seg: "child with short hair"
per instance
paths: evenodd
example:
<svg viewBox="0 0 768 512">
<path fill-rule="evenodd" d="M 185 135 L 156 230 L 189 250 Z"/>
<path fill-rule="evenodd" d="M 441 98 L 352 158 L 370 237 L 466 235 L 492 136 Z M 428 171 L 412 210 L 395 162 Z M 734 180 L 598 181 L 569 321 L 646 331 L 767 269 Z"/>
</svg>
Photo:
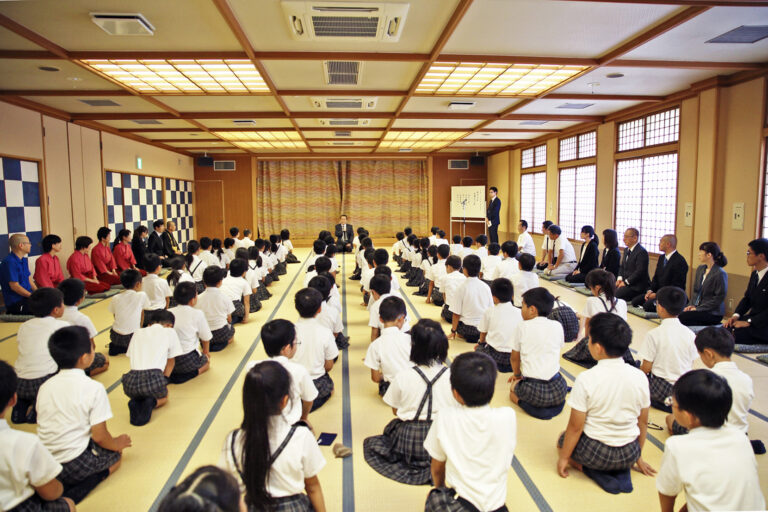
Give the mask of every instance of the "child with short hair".
<svg viewBox="0 0 768 512">
<path fill-rule="evenodd" d="M 368 347 L 364 363 L 371 371 L 371 380 L 378 384 L 379 395 L 384 396 L 392 381 L 399 371 L 408 368 L 411 348 L 411 336 L 403 331 L 402 328 L 407 316 L 406 306 L 401 298 L 394 296 L 389 296 L 382 301 L 379 307 L 379 317 L 382 328 L 378 337 Z"/>
<path fill-rule="evenodd" d="M 240 322 L 245 323 L 249 322 L 250 309 L 250 298 L 252 291 L 251 287 L 244 277 L 244 275 L 248 267 L 247 261 L 239 258 L 235 258 L 230 262 L 229 273 L 222 281 L 220 289 L 224 296 L 232 302 L 234 310 L 231 314 L 233 324 Z M 244 305 L 249 304 L 248 309 Z"/>
<path fill-rule="evenodd" d="M 662 512 L 673 512 L 677 496 L 684 491 L 686 500 L 685 509 L 693 511 L 714 510 L 765 510 L 766 505 L 759 480 L 757 463 L 747 438 L 740 430 L 724 426 L 732 406 L 732 393 L 726 379 L 709 370 L 702 369 L 691 371 L 681 376 L 673 386 L 671 401 L 674 419 L 689 431 L 688 435 L 671 437 L 666 440 L 660 468 L 656 480 Z"/>
<path fill-rule="evenodd" d="M 475 249 L 475 254 L 480 257 L 482 263 L 484 261 L 488 254 L 487 246 L 488 242 L 488 238 L 485 234 L 481 234 L 476 237 L 475 241 L 477 245 L 477 249 Z"/>
<path fill-rule="evenodd" d="M 440 291 L 443 293 L 444 301 L 443 308 L 441 312 L 441 317 L 447 322 L 452 324 L 453 320 L 453 314 L 450 309 L 451 304 L 456 302 L 456 294 L 460 286 L 467 278 L 461 270 L 461 259 L 457 255 L 452 255 L 447 258 L 445 263 L 446 273 L 439 284 Z"/>
<path fill-rule="evenodd" d="M 222 292 L 221 288 L 223 279 L 226 274 L 226 270 L 213 266 L 207 268 L 202 276 L 207 290 L 198 296 L 195 308 L 203 312 L 211 332 L 212 336 L 209 347 L 211 352 L 221 351 L 234 341 L 235 330 L 232 324 L 232 315 L 235 311 L 235 307 L 232 301 Z"/>
<path fill-rule="evenodd" d="M 127 351 L 133 333 L 143 325 L 144 319 L 144 311 L 151 308 L 150 301 L 146 293 L 142 291 L 142 276 L 137 270 L 126 270 L 121 273 L 121 282 L 126 290 L 112 298 L 108 307 L 109 312 L 114 315 L 114 321 L 110 331 L 109 356 L 121 354 Z"/>
<path fill-rule="evenodd" d="M 371 289 L 372 299 L 369 303 L 369 327 L 371 327 L 371 342 L 380 336 L 383 324 L 380 318 L 379 310 L 382 302 L 388 297 L 400 295 L 391 291 L 391 286 L 392 278 L 385 272 L 376 274 L 371 281 Z M 410 323 L 407 313 L 401 330 L 405 332 L 410 331 Z M 391 270 L 386 267 L 380 268 L 376 271 L 383 270 Z"/>
<path fill-rule="evenodd" d="M 519 263 L 517 259 L 518 253 L 518 246 L 516 242 L 510 241 L 505 241 L 500 247 L 503 257 L 495 268 L 493 273 L 489 273 L 486 278 L 491 280 L 499 278 L 506 278 L 512 280 L 513 276 L 519 273 L 520 269 Z"/>
<path fill-rule="evenodd" d="M 317 259 L 318 258 L 324 255 L 327 245 L 323 240 L 318 240 L 313 241 L 313 251 L 312 255 L 308 258 L 307 265 L 307 272 L 314 270 L 314 266 Z"/>
<path fill-rule="evenodd" d="M 463 338 L 467 343 L 477 343 L 480 336 L 478 327 L 485 311 L 493 306 L 493 299 L 490 289 L 478 277 L 482 263 L 479 256 L 471 254 L 463 259 L 463 272 L 467 279 L 460 285 L 456 292 L 455 299 L 450 305 L 450 310 L 452 314 L 452 325 L 450 339 L 455 339 L 457 335 Z"/>
<path fill-rule="evenodd" d="M 446 408 L 440 412 L 429 431 L 424 446 L 431 457 L 431 472 L 433 488 L 427 496 L 425 512 L 468 511 L 478 510 L 504 512 L 508 510 L 506 504 L 508 475 L 514 456 L 517 426 L 515 412 L 509 407 L 489 407 L 495 389 L 496 371 L 494 363 L 487 355 L 475 352 L 461 354 L 454 359 L 450 371 L 450 382 L 454 399 L 461 406 Z"/>
<path fill-rule="evenodd" d="M 635 466 L 645 475 L 652 476 L 656 471 L 640 457 L 645 444 L 650 404 L 650 394 L 647 379 L 639 369 L 624 362 L 622 356 L 628 349 L 633 334 L 628 324 L 617 315 L 609 313 L 598 313 L 590 319 L 588 335 L 588 349 L 598 364 L 577 376 L 568 400 L 571 412 L 567 430 L 561 434 L 558 441 L 559 455 L 557 466 L 559 475 L 564 478 L 568 476 L 568 465 L 582 471 L 605 491 L 613 494 L 632 492 L 630 469 Z"/>
<path fill-rule="evenodd" d="M 290 239 L 290 232 L 287 228 L 280 231 L 280 236 L 282 241 L 282 245 L 287 249 L 288 253 L 286 256 L 286 262 L 290 264 L 299 263 L 298 258 L 293 253 L 294 248 L 292 243 Z"/>
<path fill-rule="evenodd" d="M 295 324 L 297 345 L 296 353 L 293 358 L 308 370 L 318 391 L 318 395 L 314 402 L 311 410 L 315 410 L 322 406 L 332 395 L 334 388 L 334 384 L 329 374 L 339 353 L 332 331 L 321 324 L 318 317 L 322 309 L 322 296 L 320 292 L 311 288 L 304 288 L 295 294 L 295 306 L 300 317 Z"/>
<path fill-rule="evenodd" d="M 223 247 L 224 253 L 229 261 L 230 263 L 235 257 L 235 248 L 239 246 L 236 239 L 229 237 L 223 240 Z"/>
<path fill-rule="evenodd" d="M 498 243 L 491 243 L 488 247 L 487 251 L 488 253 L 485 257 L 481 257 L 482 265 L 480 277 L 489 284 L 493 279 L 492 277 L 502 260 L 502 257 L 499 255 L 501 248 Z"/>
<path fill-rule="evenodd" d="M 169 305 L 172 294 L 169 284 L 166 280 L 161 279 L 159 275 L 163 268 L 161 259 L 155 254 L 151 253 L 145 256 L 145 269 L 147 274 L 142 281 L 142 289 L 146 294 L 150 301 L 149 311 L 152 312 L 167 309 Z"/>
<path fill-rule="evenodd" d="M 375 268 L 377 269 L 381 267 L 387 267 L 389 260 L 389 255 L 386 249 L 376 249 L 373 257 Z M 392 293 L 398 292 L 400 288 L 399 282 L 393 275 L 390 268 L 391 286 Z"/>
<path fill-rule="evenodd" d="M 330 281 L 331 274 L 323 271 L 323 275 L 314 276 L 308 283 L 308 287 L 318 290 L 323 297 L 322 310 L 318 318 L 323 325 L 331 330 L 334 334 L 337 347 L 341 350 L 349 346 L 348 339 L 343 333 L 343 324 L 340 311 L 330 306 L 329 301 L 331 293 L 331 289 L 336 285 Z"/>
<path fill-rule="evenodd" d="M 13 423 L 36 423 L 35 403 L 41 385 L 53 376 L 58 370 L 56 363 L 49 352 L 47 344 L 49 337 L 56 331 L 71 324 L 60 319 L 64 312 L 63 295 L 57 288 L 39 288 L 33 292 L 28 299 L 28 308 L 36 317 L 23 323 L 19 328 L 17 334 L 18 356 L 14 365 L 18 378 L 17 396 L 18 400 L 12 412 Z"/>
<path fill-rule="evenodd" d="M 539 286 L 539 277 L 533 270 L 536 264 L 534 255 L 523 253 L 518 255 L 517 260 L 519 271 L 512 274 L 510 279 L 513 285 L 514 293 L 514 297 L 513 302 L 516 307 L 522 308 L 522 296 L 526 291 Z"/>
<path fill-rule="evenodd" d="M 83 301 L 85 297 L 85 288 L 83 282 L 78 279 L 70 278 L 61 282 L 57 287 L 63 294 L 64 311 L 61 317 L 62 320 L 72 325 L 77 325 L 86 328 L 92 341 L 94 341 L 98 333 L 91 319 L 86 315 L 79 311 L 78 307 Z M 92 377 L 106 371 L 109 367 L 109 359 L 103 354 L 96 351 L 92 367 L 86 370 L 86 374 Z"/>
<path fill-rule="evenodd" d="M 322 272 L 330 272 L 332 267 L 331 259 L 325 256 L 319 256 L 315 261 L 313 269 L 307 272 L 304 278 L 304 287 L 307 287 L 312 278 L 313 278 Z"/>
<path fill-rule="evenodd" d="M 200 240 L 200 247 L 201 251 L 199 255 L 200 259 L 204 262 L 206 266 L 219 266 L 220 264 L 219 260 L 213 253 L 211 249 L 212 247 L 212 239 L 208 237 L 201 237 Z"/>
<path fill-rule="evenodd" d="M 462 261 L 463 261 L 465 257 L 471 255 L 475 254 L 475 251 L 471 248 L 475 241 L 469 236 L 464 236 L 461 240 L 462 247 L 457 255 L 461 257 Z"/>
<path fill-rule="evenodd" d="M 479 341 L 474 350 L 489 355 L 496 363 L 498 371 L 502 373 L 512 372 L 512 367 L 510 361 L 512 347 L 510 335 L 523 320 L 520 310 L 514 307 L 511 302 L 513 294 L 512 283 L 507 279 L 501 278 L 493 281 L 490 287 L 494 305 L 486 310 L 478 326 L 480 334 Z"/>
<path fill-rule="evenodd" d="M 57 477 L 63 468 L 52 456 L 36 435 L 10 428 L 5 418 L 8 411 L 15 406 L 17 399 L 17 377 L 12 367 L 4 361 L 0 360 L 0 473 L 3 477 L 0 481 L 0 509 L 11 511 L 28 511 L 68 512 L 75 510 L 74 502 L 68 498 L 62 497 L 63 487 Z"/>
<path fill-rule="evenodd" d="M 204 313 L 195 307 L 198 299 L 196 288 L 193 283 L 180 283 L 174 291 L 174 298 L 178 305 L 168 311 L 174 315 L 174 329 L 177 334 L 182 352 L 175 359 L 175 363 L 169 378 L 170 382 L 177 384 L 185 382 L 207 371 L 210 366 L 210 343 L 213 337 Z"/>
<path fill-rule="evenodd" d="M 92 488 L 119 468 L 122 450 L 131 446 L 131 438 L 125 434 L 115 437 L 110 434 L 106 421 L 113 417 L 106 390 L 102 384 L 87 377 L 83 371 L 93 363 L 94 346 L 85 329 L 78 326 L 71 326 L 57 330 L 48 341 L 49 350 L 60 371 L 41 386 L 37 401 L 38 417 L 38 436 L 54 457 L 63 466 L 58 478 L 66 488 L 91 484 L 88 489 L 83 490 L 82 498 Z"/>
<path fill-rule="evenodd" d="M 386 477 L 409 485 L 422 485 L 430 482 L 430 460 L 424 441 L 435 417 L 439 417 L 454 406 L 449 383 L 450 370 L 444 364 L 447 357 L 448 341 L 440 325 L 433 320 L 422 319 L 414 325 L 411 335 L 410 364 L 395 375 L 383 398 L 384 402 L 391 407 L 397 417 L 387 424 L 382 435 L 366 438 L 363 445 L 365 460 L 376 471 Z"/>
<path fill-rule="evenodd" d="M 510 400 L 518 405 L 530 415 L 540 419 L 550 419 L 561 412 L 565 404 L 567 385 L 560 372 L 560 351 L 564 344 L 564 334 L 562 325 L 558 321 L 547 319 L 553 308 L 555 299 L 547 289 L 539 287 L 528 290 L 524 295 L 521 313 L 524 321 L 518 324 L 514 330 L 510 341 L 511 349 L 511 365 L 514 373 L 510 380 L 513 384 L 510 390 Z"/>
<path fill-rule="evenodd" d="M 450 255 L 455 255 L 461 257 L 461 253 L 463 248 L 462 241 L 462 236 L 458 235 L 453 235 L 452 240 L 453 244 L 450 244 Z"/>
<path fill-rule="evenodd" d="M 437 260 L 431 268 L 431 274 L 429 287 L 427 291 L 427 297 L 426 302 L 434 304 L 439 307 L 443 306 L 444 302 L 444 293 L 440 288 L 440 284 L 446 274 L 446 261 L 450 254 L 450 248 L 448 244 L 442 244 L 437 247 Z"/>
<path fill-rule="evenodd" d="M 261 310 L 262 306 L 259 296 L 260 280 L 260 276 L 257 270 L 251 269 L 249 258 L 249 249 L 242 247 L 235 251 L 236 259 L 242 260 L 245 264 L 245 271 L 243 277 L 248 285 L 251 292 L 249 301 L 244 303 L 244 307 L 248 308 L 249 312 L 253 313 Z"/>
</svg>

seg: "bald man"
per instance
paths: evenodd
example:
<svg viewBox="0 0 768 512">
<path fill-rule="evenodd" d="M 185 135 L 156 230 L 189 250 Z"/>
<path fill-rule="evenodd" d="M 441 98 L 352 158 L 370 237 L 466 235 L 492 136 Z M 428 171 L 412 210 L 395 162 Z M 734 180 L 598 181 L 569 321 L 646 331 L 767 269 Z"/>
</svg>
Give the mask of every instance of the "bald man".
<svg viewBox="0 0 768 512">
<path fill-rule="evenodd" d="M 0 264 L 0 285 L 7 313 L 14 314 L 31 314 L 28 310 L 27 299 L 37 288 L 30 273 L 27 256 L 32 248 L 29 239 L 25 234 L 13 234 L 9 240 L 9 246 L 11 251 Z"/>
<path fill-rule="evenodd" d="M 679 288 L 685 290 L 688 271 L 688 265 L 685 259 L 680 253 L 676 251 L 677 239 L 675 235 L 671 234 L 667 234 L 660 239 L 659 246 L 659 251 L 663 254 L 659 257 L 653 278 L 648 289 L 644 295 L 639 295 L 633 298 L 632 305 L 637 307 L 642 305 L 643 309 L 648 312 L 656 312 L 656 292 L 663 287 L 668 286 L 674 286 Z"/>
</svg>

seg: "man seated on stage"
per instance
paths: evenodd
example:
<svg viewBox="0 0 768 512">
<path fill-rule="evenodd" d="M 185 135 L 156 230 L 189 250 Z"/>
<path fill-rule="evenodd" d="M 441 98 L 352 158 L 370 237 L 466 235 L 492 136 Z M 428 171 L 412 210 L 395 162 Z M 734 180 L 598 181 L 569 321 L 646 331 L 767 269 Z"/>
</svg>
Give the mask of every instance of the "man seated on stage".
<svg viewBox="0 0 768 512">
<path fill-rule="evenodd" d="M 656 292 L 663 287 L 672 286 L 685 290 L 688 271 L 688 265 L 685 259 L 680 253 L 676 251 L 677 239 L 675 235 L 671 234 L 666 234 L 660 240 L 659 245 L 659 249 L 662 254 L 659 258 L 655 272 L 649 288 L 645 294 L 639 295 L 632 299 L 632 305 L 636 307 L 642 306 L 646 312 L 656 312 Z"/>
<path fill-rule="evenodd" d="M 335 226 L 335 235 L 337 239 L 336 245 L 340 252 L 350 252 L 352 249 L 352 243 L 354 236 L 353 226 L 347 222 L 347 215 L 341 215 L 340 219 L 340 223 Z"/>
<path fill-rule="evenodd" d="M 768 344 L 768 290 L 768 276 L 768 239 L 761 238 L 752 241 L 748 244 L 747 259 L 747 265 L 753 268 L 745 294 L 737 306 L 733 315 L 724 325 L 733 331 L 736 344 Z"/>
</svg>

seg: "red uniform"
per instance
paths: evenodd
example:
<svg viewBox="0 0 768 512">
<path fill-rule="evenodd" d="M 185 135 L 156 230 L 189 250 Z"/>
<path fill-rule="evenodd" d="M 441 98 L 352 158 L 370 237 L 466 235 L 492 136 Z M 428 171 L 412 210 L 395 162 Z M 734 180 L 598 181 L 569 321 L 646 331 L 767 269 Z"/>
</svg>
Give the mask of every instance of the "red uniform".
<svg viewBox="0 0 768 512">
<path fill-rule="evenodd" d="M 64 279 L 63 272 L 58 257 L 51 252 L 42 254 L 36 261 L 35 266 L 34 280 L 38 287 L 47 287 L 56 288 Z"/>
<path fill-rule="evenodd" d="M 75 251 L 69 258 L 67 262 L 67 269 L 72 277 L 80 279 L 84 281 L 85 288 L 88 293 L 101 293 L 110 289 L 110 285 L 104 282 L 100 282 L 96 283 L 85 281 L 85 279 L 96 279 L 96 273 L 89 257 L 79 251 Z"/>
<path fill-rule="evenodd" d="M 130 243 L 120 243 L 114 245 L 113 252 L 113 257 L 119 272 L 136 267 L 136 259 Z M 143 276 L 147 275 L 145 271 L 137 268 L 142 275 Z"/>
<path fill-rule="evenodd" d="M 110 273 L 116 269 L 116 265 L 113 256 L 108 247 L 101 243 L 99 243 L 91 250 L 91 259 L 99 280 L 108 284 L 111 286 L 120 284 L 119 275 Z"/>
</svg>

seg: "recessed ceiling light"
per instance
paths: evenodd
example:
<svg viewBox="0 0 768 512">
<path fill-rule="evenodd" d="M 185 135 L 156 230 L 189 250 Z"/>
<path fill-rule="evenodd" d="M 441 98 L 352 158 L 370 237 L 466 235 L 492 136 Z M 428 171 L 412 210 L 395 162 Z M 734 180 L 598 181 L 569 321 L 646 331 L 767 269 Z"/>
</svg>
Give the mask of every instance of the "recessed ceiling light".
<svg viewBox="0 0 768 512">
<path fill-rule="evenodd" d="M 595 104 L 587 103 L 566 103 L 556 107 L 556 108 L 561 109 L 584 109 L 592 106 Z"/>
<path fill-rule="evenodd" d="M 52 72 L 56 72 L 60 71 L 60 68 L 59 68 L 52 66 L 39 66 L 38 69 L 42 71 Z"/>
<path fill-rule="evenodd" d="M 522 125 L 543 125 L 548 123 L 550 121 L 534 120 L 526 120 L 528 121 L 523 121 L 518 124 Z"/>
<path fill-rule="evenodd" d="M 610 73 L 606 75 L 606 78 L 616 79 L 617 78 L 621 78 L 625 76 L 623 73 L 619 73 L 618 72 L 614 73 Z"/>
</svg>

